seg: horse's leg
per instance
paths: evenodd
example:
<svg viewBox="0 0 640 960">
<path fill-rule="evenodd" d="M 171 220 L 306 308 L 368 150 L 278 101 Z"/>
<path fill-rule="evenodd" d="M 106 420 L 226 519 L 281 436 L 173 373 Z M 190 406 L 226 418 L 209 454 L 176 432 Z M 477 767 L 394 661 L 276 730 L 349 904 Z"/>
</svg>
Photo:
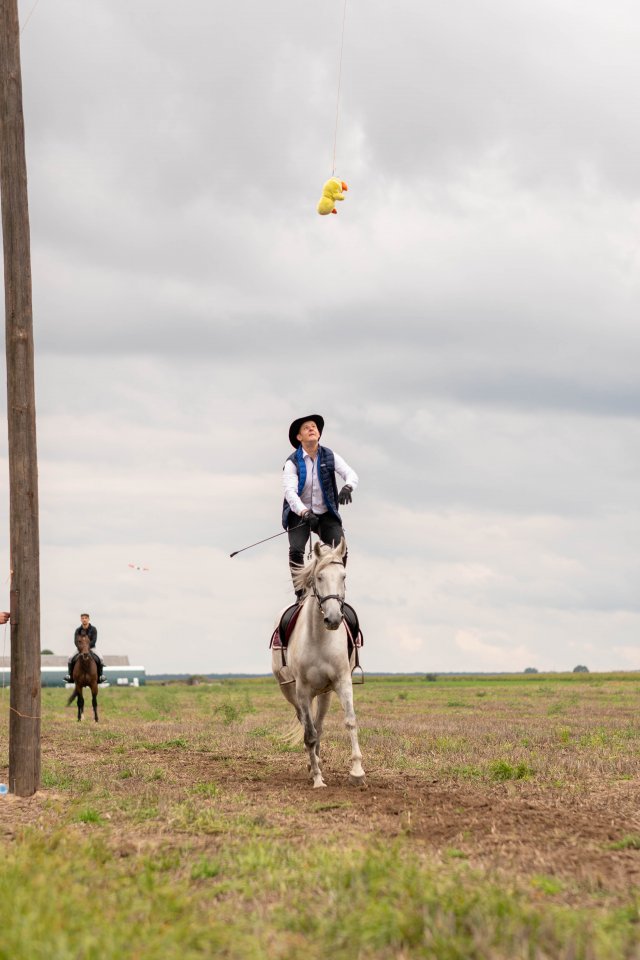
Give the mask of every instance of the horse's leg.
<svg viewBox="0 0 640 960">
<path fill-rule="evenodd" d="M 304 731 L 304 741 L 309 757 L 309 767 L 313 781 L 314 788 L 325 787 L 326 783 L 324 782 L 318 761 L 318 757 L 316 752 L 317 740 L 317 733 L 311 710 L 311 696 L 307 688 L 303 690 L 298 689 L 298 698 L 299 716 L 303 725 Z"/>
<path fill-rule="evenodd" d="M 92 699 L 92 703 L 95 721 L 98 722 L 99 718 L 98 717 L 97 701 L 98 687 L 97 682 L 98 681 L 94 680 L 91 685 Z"/>
<path fill-rule="evenodd" d="M 84 703 L 84 699 L 82 691 L 82 688 L 78 688 L 77 704 L 78 708 L 78 716 L 77 718 L 79 722 L 83 719 Z"/>
<path fill-rule="evenodd" d="M 358 740 L 356 719 L 353 702 L 353 692 L 350 674 L 336 688 L 336 693 L 345 712 L 345 723 L 351 739 L 351 766 L 349 775 L 350 783 L 356 786 L 363 786 L 365 781 L 365 774 L 361 764 L 362 757 Z"/>
<path fill-rule="evenodd" d="M 324 720 L 329 709 L 332 691 L 318 695 L 317 699 L 317 703 L 314 720 L 317 735 L 316 754 L 319 759 L 320 755 L 320 745 L 323 729 Z"/>
</svg>

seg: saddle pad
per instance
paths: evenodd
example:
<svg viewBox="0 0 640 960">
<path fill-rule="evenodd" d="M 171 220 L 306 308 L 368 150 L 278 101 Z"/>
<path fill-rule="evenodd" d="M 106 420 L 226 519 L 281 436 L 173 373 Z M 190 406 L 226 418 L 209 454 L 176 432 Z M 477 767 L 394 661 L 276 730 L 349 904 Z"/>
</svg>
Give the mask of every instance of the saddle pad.
<svg viewBox="0 0 640 960">
<path fill-rule="evenodd" d="M 286 648 L 297 619 L 299 613 L 303 605 L 297 602 L 285 610 L 276 629 L 273 634 L 269 646 L 277 649 Z M 346 625 L 349 642 L 357 647 L 362 647 L 364 642 L 363 634 L 360 629 L 357 613 L 351 605 L 345 602 L 343 610 L 343 621 Z"/>
<path fill-rule="evenodd" d="M 344 621 L 351 639 L 355 646 L 359 647 L 363 646 L 364 638 L 360 628 L 358 617 L 354 608 L 349 604 L 345 602 L 343 609 L 343 621 Z"/>
<path fill-rule="evenodd" d="M 288 641 L 302 606 L 302 604 L 296 602 L 285 610 L 282 615 L 279 623 L 271 638 L 270 647 L 278 648 L 287 647 Z"/>
</svg>

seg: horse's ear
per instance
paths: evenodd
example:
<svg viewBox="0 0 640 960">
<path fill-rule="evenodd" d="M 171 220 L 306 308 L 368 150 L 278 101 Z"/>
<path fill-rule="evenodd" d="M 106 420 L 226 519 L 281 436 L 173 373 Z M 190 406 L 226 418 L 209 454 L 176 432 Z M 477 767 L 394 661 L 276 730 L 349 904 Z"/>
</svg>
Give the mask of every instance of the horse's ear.
<svg viewBox="0 0 640 960">
<path fill-rule="evenodd" d="M 344 558 L 347 552 L 347 546 L 346 541 L 344 537 L 342 537 L 340 543 L 339 547 L 340 551 L 340 558 Z"/>
<path fill-rule="evenodd" d="M 318 541 L 317 541 L 314 546 L 314 552 L 316 556 L 316 557 L 320 558 L 322 555 L 322 544 Z"/>
</svg>

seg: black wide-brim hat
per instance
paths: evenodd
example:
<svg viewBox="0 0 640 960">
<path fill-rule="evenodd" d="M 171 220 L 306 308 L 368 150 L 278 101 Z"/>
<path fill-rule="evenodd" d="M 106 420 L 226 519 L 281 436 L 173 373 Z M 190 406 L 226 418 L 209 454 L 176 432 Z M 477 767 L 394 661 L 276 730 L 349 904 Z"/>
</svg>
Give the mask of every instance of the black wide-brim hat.
<svg viewBox="0 0 640 960">
<path fill-rule="evenodd" d="M 321 436 L 324 428 L 324 419 L 321 415 L 313 414 L 298 418 L 291 423 L 289 430 L 289 439 L 292 446 L 297 449 L 300 444 L 297 438 L 302 424 L 308 421 L 313 421 L 316 425 Z"/>
</svg>

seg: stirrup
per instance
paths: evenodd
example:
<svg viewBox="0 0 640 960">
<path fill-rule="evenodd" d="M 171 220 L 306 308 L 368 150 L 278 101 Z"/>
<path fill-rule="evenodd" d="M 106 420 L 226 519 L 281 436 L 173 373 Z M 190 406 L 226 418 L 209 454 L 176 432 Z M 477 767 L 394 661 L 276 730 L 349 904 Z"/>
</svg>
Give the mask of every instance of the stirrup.
<svg viewBox="0 0 640 960">
<path fill-rule="evenodd" d="M 278 681 L 281 686 L 293 683 L 295 683 L 295 678 L 285 679 L 286 675 L 285 671 L 289 670 L 285 664 L 283 667 L 281 667 L 277 674 L 278 678 Z"/>
<path fill-rule="evenodd" d="M 352 683 L 357 685 L 364 684 L 365 680 L 364 676 L 364 672 L 361 666 L 358 664 L 352 669 L 351 674 Z M 356 670 L 360 670 L 360 673 L 353 676 Z"/>
</svg>

